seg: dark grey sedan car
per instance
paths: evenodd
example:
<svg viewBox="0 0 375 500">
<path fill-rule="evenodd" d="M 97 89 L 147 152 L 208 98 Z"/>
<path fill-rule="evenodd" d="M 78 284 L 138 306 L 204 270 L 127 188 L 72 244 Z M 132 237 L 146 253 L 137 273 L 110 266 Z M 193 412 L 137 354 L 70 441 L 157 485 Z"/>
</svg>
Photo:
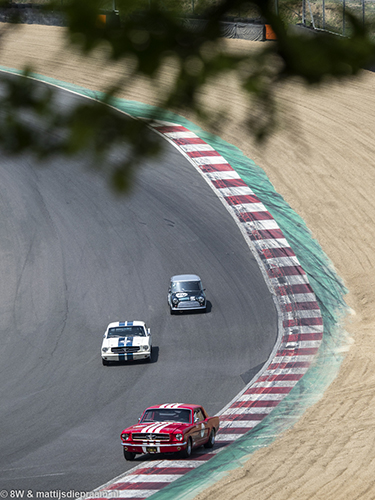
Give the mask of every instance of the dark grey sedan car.
<svg viewBox="0 0 375 500">
<path fill-rule="evenodd" d="M 199 310 L 206 311 L 206 299 L 205 290 L 203 289 L 200 277 L 194 274 L 184 274 L 182 275 L 176 275 L 171 277 L 168 293 L 168 302 L 171 314 L 184 311 L 193 310 Z"/>
</svg>

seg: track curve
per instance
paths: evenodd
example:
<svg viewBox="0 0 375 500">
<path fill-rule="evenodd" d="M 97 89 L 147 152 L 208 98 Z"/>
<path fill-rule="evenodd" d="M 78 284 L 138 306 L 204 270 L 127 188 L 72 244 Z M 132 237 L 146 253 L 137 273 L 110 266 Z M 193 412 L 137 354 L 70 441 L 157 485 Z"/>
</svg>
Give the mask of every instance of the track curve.
<svg viewBox="0 0 375 500">
<path fill-rule="evenodd" d="M 202 403 L 210 413 L 215 413 L 240 391 L 268 357 L 276 340 L 277 316 L 274 304 L 255 260 L 230 216 L 212 191 L 184 159 L 171 147 L 167 147 L 162 162 L 146 165 L 140 171 L 130 196 L 121 200 L 111 198 L 103 176 L 85 172 L 82 163 L 59 160 L 43 170 L 28 155 L 18 159 L 2 157 L 0 196 L 0 264 L 2 272 L 0 312 L 1 349 L 0 353 L 2 434 L 0 467 L 3 487 L 39 490 L 61 489 L 90 490 L 128 468 L 122 459 L 119 433 L 124 424 L 134 422 L 144 407 L 152 403 L 184 400 Z M 106 368 L 101 367 L 99 352 L 102 334 L 108 322 L 117 319 L 143 319 L 151 326 L 157 358 L 151 365 L 136 364 Z M 192 272 L 201 274 L 212 308 L 207 315 L 169 316 L 166 304 L 166 291 L 169 277 L 177 272 Z M 77 100 L 78 96 L 59 91 L 61 103 Z"/>
</svg>

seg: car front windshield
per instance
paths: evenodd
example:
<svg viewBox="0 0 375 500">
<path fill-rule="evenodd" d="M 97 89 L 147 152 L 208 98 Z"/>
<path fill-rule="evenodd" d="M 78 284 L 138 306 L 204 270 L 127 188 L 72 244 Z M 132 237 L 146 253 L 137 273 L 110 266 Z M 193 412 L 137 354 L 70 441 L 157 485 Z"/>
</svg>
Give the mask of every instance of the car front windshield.
<svg viewBox="0 0 375 500">
<path fill-rule="evenodd" d="M 139 326 L 131 326 L 113 327 L 108 330 L 108 337 L 131 337 L 140 336 L 145 337 L 146 335 L 145 331 L 143 327 L 138 325 Z"/>
<path fill-rule="evenodd" d="M 147 409 L 142 418 L 141 423 L 156 422 L 169 422 L 190 423 L 191 410 L 187 409 Z"/>
<path fill-rule="evenodd" d="M 171 286 L 171 290 L 173 293 L 180 292 L 201 292 L 202 288 L 201 283 L 200 281 L 181 281 L 177 282 L 172 282 Z"/>
</svg>

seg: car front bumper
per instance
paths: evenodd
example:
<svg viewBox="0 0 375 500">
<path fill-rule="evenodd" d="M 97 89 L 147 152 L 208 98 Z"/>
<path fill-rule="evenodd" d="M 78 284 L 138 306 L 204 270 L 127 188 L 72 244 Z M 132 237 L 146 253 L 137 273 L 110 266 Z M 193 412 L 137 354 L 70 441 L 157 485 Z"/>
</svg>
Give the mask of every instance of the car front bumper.
<svg viewBox="0 0 375 500">
<path fill-rule="evenodd" d="M 177 305 L 171 304 L 170 304 L 172 312 L 173 311 L 178 311 L 197 310 L 206 310 L 206 304 L 201 305 L 198 301 L 180 301 Z"/>
<path fill-rule="evenodd" d="M 121 443 L 125 451 L 141 454 L 169 453 L 174 453 L 179 452 L 185 449 L 187 445 L 186 441 L 179 443 L 173 443 L 169 444 L 163 443 L 164 444 L 158 443 L 154 444 L 153 445 L 151 441 L 150 444 L 144 444 L 132 442 L 126 443 Z"/>
<path fill-rule="evenodd" d="M 105 353 L 102 352 L 101 356 L 103 360 L 110 362 L 115 362 L 130 361 L 141 360 L 150 358 L 151 354 L 151 351 L 140 351 L 142 352 L 126 353 L 113 353 L 109 352 Z"/>
</svg>

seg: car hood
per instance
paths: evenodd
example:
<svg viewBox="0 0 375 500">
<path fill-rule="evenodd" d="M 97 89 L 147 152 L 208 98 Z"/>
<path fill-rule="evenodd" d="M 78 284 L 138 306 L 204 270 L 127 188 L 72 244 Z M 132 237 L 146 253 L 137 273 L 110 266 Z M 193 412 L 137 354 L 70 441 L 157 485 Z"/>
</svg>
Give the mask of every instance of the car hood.
<svg viewBox="0 0 375 500">
<path fill-rule="evenodd" d="M 177 431 L 184 432 L 182 431 L 192 424 L 188 424 L 176 422 L 154 422 L 150 423 L 137 424 L 127 428 L 123 432 L 139 433 L 143 433 L 147 434 L 154 433 L 172 433 Z"/>
<path fill-rule="evenodd" d="M 150 336 L 145 337 L 141 336 L 136 336 L 134 337 L 120 337 L 108 338 L 104 338 L 102 343 L 102 347 L 110 347 L 108 348 L 117 347 L 136 346 L 150 344 Z"/>
</svg>

